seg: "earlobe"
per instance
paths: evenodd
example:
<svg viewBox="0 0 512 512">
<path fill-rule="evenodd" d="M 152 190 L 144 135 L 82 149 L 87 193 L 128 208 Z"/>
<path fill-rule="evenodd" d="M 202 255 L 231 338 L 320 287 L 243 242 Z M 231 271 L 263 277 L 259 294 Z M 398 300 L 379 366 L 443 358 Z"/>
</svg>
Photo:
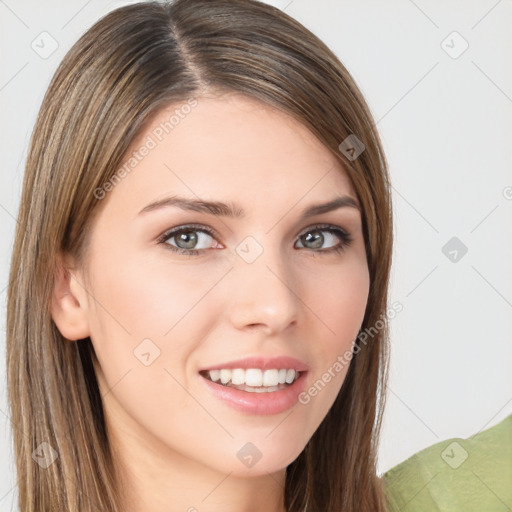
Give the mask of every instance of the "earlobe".
<svg viewBox="0 0 512 512">
<path fill-rule="evenodd" d="M 60 255 L 57 259 L 56 275 L 53 289 L 51 305 L 51 315 L 56 325 L 63 337 L 70 340 L 77 340 L 85 338 L 90 335 L 87 306 L 87 295 L 85 290 L 81 281 L 81 274 L 77 271 L 69 264 L 71 260 Z"/>
</svg>

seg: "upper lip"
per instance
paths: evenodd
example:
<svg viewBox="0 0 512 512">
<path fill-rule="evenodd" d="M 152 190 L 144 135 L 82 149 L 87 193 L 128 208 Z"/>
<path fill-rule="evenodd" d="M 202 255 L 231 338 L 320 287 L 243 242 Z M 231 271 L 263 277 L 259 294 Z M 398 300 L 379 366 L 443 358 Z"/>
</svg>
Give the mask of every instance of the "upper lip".
<svg viewBox="0 0 512 512">
<path fill-rule="evenodd" d="M 308 365 L 301 361 L 293 357 L 285 356 L 269 357 L 257 356 L 253 356 L 227 362 L 223 362 L 203 368 L 199 371 L 205 371 L 223 369 L 230 369 L 243 368 L 241 369 L 258 368 L 263 370 L 272 369 L 294 369 L 298 371 L 308 371 Z"/>
</svg>

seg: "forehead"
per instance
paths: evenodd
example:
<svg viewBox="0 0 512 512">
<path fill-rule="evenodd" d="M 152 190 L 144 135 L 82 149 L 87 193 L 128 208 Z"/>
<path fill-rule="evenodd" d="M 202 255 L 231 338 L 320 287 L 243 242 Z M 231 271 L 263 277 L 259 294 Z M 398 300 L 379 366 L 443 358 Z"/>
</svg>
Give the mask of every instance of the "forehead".
<svg viewBox="0 0 512 512">
<path fill-rule="evenodd" d="M 288 115 L 246 96 L 232 94 L 214 98 L 198 97 L 166 107 L 155 114 L 133 142 L 122 163 L 129 175 L 116 186 L 113 195 L 137 196 L 140 204 L 163 194 L 177 192 L 213 199 L 235 199 L 247 205 L 280 201 L 290 204 L 302 201 L 313 202 L 328 195 L 350 194 L 355 198 L 355 191 L 339 160 L 303 125 Z"/>
</svg>

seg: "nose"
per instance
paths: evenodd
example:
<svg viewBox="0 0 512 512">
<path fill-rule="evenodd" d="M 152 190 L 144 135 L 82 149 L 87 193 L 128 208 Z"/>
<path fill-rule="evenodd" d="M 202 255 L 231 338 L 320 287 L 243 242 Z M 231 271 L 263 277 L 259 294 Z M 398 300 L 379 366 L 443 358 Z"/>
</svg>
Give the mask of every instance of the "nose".
<svg viewBox="0 0 512 512">
<path fill-rule="evenodd" d="M 238 329 L 252 329 L 259 328 L 265 331 L 265 335 L 272 335 L 283 331 L 289 326 L 297 321 L 301 303 L 298 288 L 298 280 L 284 260 L 283 256 L 271 254 L 270 250 L 265 250 L 261 256 L 251 263 L 246 262 L 241 258 L 236 258 L 233 269 L 229 274 L 227 311 L 231 324 Z"/>
</svg>

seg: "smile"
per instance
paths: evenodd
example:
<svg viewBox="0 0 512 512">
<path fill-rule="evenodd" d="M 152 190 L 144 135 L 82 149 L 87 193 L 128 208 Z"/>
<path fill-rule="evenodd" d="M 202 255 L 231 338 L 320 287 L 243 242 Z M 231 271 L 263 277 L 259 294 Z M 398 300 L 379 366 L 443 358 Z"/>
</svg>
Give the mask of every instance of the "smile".
<svg viewBox="0 0 512 512">
<path fill-rule="evenodd" d="M 308 371 L 298 371 L 290 368 L 272 369 L 263 370 L 258 368 L 252 368 L 244 369 L 237 368 L 233 369 L 224 369 L 204 370 L 200 372 L 201 379 L 208 389 L 210 393 L 222 403 L 241 412 L 258 415 L 268 415 L 281 413 L 298 404 L 298 396 L 303 390 L 306 384 L 305 377 Z"/>
<path fill-rule="evenodd" d="M 268 369 L 264 370 L 257 368 L 250 368 L 246 369 L 238 368 L 236 369 L 217 369 L 200 372 L 201 375 L 213 382 L 229 387 L 249 392 L 274 392 L 286 388 L 299 378 L 300 372 L 293 369 L 281 368 L 283 369 Z"/>
</svg>

